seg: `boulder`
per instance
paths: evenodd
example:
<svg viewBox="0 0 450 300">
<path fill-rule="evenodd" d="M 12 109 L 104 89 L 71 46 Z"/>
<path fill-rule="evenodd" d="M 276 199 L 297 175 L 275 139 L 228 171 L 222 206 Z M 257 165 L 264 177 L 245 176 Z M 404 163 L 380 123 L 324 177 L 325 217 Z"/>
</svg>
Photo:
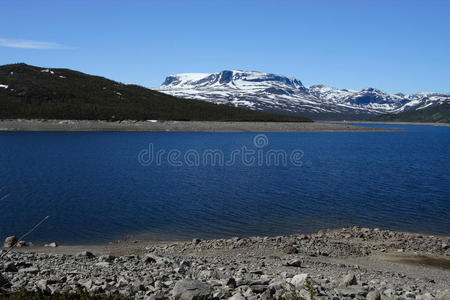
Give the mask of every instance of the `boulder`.
<svg viewBox="0 0 450 300">
<path fill-rule="evenodd" d="M 43 279 L 39 280 L 35 283 L 35 284 L 37 288 L 43 292 L 48 293 L 50 293 L 50 289 L 49 289 L 47 280 Z"/>
<path fill-rule="evenodd" d="M 440 293 L 436 295 L 436 300 L 450 300 L 450 292 L 448 291 L 443 291 L 445 292 L 440 292 Z"/>
<path fill-rule="evenodd" d="M 7 272 L 18 272 L 18 270 L 16 264 L 13 262 L 9 262 L 4 265 L 4 271 Z"/>
<path fill-rule="evenodd" d="M 231 297 L 228 298 L 228 300 L 246 300 L 246 299 L 241 293 L 237 293 L 235 294 Z"/>
<path fill-rule="evenodd" d="M 231 278 L 228 279 L 226 283 L 226 287 L 227 286 L 233 289 L 236 288 L 237 284 L 236 285 L 236 281 L 235 279 L 231 277 Z"/>
<path fill-rule="evenodd" d="M 22 240 L 21 240 L 16 243 L 16 247 L 23 247 L 28 246 L 28 243 Z"/>
<path fill-rule="evenodd" d="M 200 300 L 207 299 L 211 298 L 212 294 L 212 288 L 207 284 L 197 280 L 191 280 L 185 279 L 187 280 L 181 280 L 176 283 L 171 293 L 175 300 L 179 299 L 182 300 Z"/>
<path fill-rule="evenodd" d="M 310 278 L 309 274 L 305 273 L 301 273 L 303 274 L 298 274 L 296 275 L 288 281 L 290 283 L 298 289 L 299 289 L 303 288 L 306 283 L 306 281 L 310 279 Z"/>
<path fill-rule="evenodd" d="M 0 287 L 3 287 L 9 285 L 9 280 L 4 277 L 4 276 L 0 274 Z"/>
<path fill-rule="evenodd" d="M 355 285 L 357 284 L 357 280 L 354 274 L 349 274 L 345 276 L 340 280 L 339 286 L 344 287 Z"/>
<path fill-rule="evenodd" d="M 16 236 L 10 236 L 6 238 L 4 242 L 4 246 L 2 247 L 9 248 L 16 244 L 17 243 L 17 239 Z"/>
<path fill-rule="evenodd" d="M 335 290 L 337 293 L 343 297 L 347 297 L 354 298 L 358 296 L 359 297 L 365 297 L 367 296 L 367 292 L 363 287 L 357 286 L 352 286 L 354 287 L 350 287 L 336 288 Z"/>
<path fill-rule="evenodd" d="M 369 300 L 380 300 L 381 298 L 381 296 L 379 292 L 377 291 L 371 291 L 366 295 L 366 299 Z"/>
<path fill-rule="evenodd" d="M 143 261 L 143 262 L 148 264 L 155 263 L 156 263 L 157 259 L 154 255 L 150 254 L 148 254 L 144 256 Z"/>
<path fill-rule="evenodd" d="M 435 299 L 434 296 L 433 296 L 429 293 L 424 293 L 426 294 L 418 295 L 417 294 L 416 300 L 433 300 Z"/>
</svg>

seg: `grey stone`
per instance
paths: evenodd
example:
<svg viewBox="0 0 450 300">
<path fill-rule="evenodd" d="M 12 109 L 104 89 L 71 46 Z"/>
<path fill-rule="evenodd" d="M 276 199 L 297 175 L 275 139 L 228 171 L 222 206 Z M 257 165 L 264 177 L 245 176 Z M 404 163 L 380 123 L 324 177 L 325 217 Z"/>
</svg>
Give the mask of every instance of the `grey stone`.
<svg viewBox="0 0 450 300">
<path fill-rule="evenodd" d="M 110 255 L 103 255 L 99 257 L 99 261 L 102 262 L 113 262 L 115 258 L 114 256 Z"/>
<path fill-rule="evenodd" d="M 289 254 L 297 254 L 298 252 L 298 251 L 295 247 L 291 246 L 286 246 L 283 250 L 284 253 Z"/>
<path fill-rule="evenodd" d="M 369 300 L 380 300 L 381 298 L 381 296 L 379 292 L 377 291 L 371 291 L 366 295 L 366 299 Z"/>
<path fill-rule="evenodd" d="M 417 295 L 416 297 L 416 300 L 432 300 L 435 298 L 429 293 L 425 293 L 421 295 Z"/>
<path fill-rule="evenodd" d="M 197 280 L 192 280 L 184 279 L 186 280 L 181 280 L 176 283 L 171 293 L 175 300 L 179 299 L 182 300 L 200 300 L 207 299 L 211 298 L 212 291 L 211 287 L 207 284 Z"/>
<path fill-rule="evenodd" d="M 89 251 L 83 251 L 79 253 L 78 252 L 77 256 L 80 257 L 92 258 L 96 256 L 91 252 Z"/>
<path fill-rule="evenodd" d="M 265 285 L 251 285 L 250 288 L 252 292 L 256 294 L 260 294 L 267 290 L 267 286 Z"/>
<path fill-rule="evenodd" d="M 16 243 L 16 247 L 20 247 L 18 248 L 28 246 L 28 243 L 24 242 L 26 241 L 21 240 Z"/>
<path fill-rule="evenodd" d="M 442 292 L 437 295 L 436 296 L 436 300 L 450 300 L 450 293 L 449 291 L 446 291 Z"/>
<path fill-rule="evenodd" d="M 357 284 L 357 280 L 354 274 L 349 274 L 345 276 L 340 280 L 340 282 L 339 286 L 343 287 L 352 286 L 350 285 L 355 285 Z"/>
<path fill-rule="evenodd" d="M 6 286 L 9 285 L 9 280 L 4 277 L 4 276 L 0 274 L 0 287 Z"/>
<path fill-rule="evenodd" d="M 233 289 L 235 288 L 237 284 L 236 285 L 236 280 L 233 278 L 229 278 L 226 283 L 226 287 L 227 286 Z"/>
<path fill-rule="evenodd" d="M 4 271 L 7 272 L 18 272 L 18 270 L 15 264 L 16 263 L 10 262 L 9 262 L 4 265 Z"/>
<path fill-rule="evenodd" d="M 19 273 L 24 273 L 35 274 L 39 273 L 39 269 L 35 267 L 27 267 L 29 268 L 24 268 L 19 270 Z"/>
<path fill-rule="evenodd" d="M 302 263 L 302 261 L 298 259 L 294 259 L 292 260 L 291 260 L 285 263 L 287 264 L 284 265 L 288 266 L 297 267 L 301 267 Z"/>
<path fill-rule="evenodd" d="M 35 283 L 35 284 L 37 288 L 43 292 L 49 292 L 47 293 L 51 292 L 49 288 L 48 289 L 48 284 L 47 280 L 43 279 L 39 280 Z"/>
<path fill-rule="evenodd" d="M 366 297 L 367 295 L 367 293 L 363 288 L 359 287 L 349 287 L 347 288 L 339 288 L 335 289 L 336 292 L 342 296 L 355 298 L 357 296 L 362 296 Z"/>
<path fill-rule="evenodd" d="M 156 257 L 154 255 L 148 254 L 144 256 L 143 261 L 143 262 L 148 264 L 152 263 L 156 263 Z"/>
<path fill-rule="evenodd" d="M 301 273 L 303 274 L 299 274 L 295 275 L 292 279 L 291 278 L 288 282 L 292 284 L 295 288 L 300 289 L 305 285 L 308 279 L 310 279 L 310 278 L 309 274 L 305 273 Z"/>
<path fill-rule="evenodd" d="M 104 268 L 109 267 L 111 264 L 109 262 L 103 261 L 101 262 L 99 262 L 94 265 L 100 267 Z"/>
<path fill-rule="evenodd" d="M 9 248 L 13 246 L 13 245 L 17 243 L 17 239 L 16 236 L 10 236 L 6 238 L 4 242 L 4 246 L 2 247 Z"/>
<path fill-rule="evenodd" d="M 241 293 L 237 293 L 232 296 L 227 299 L 229 300 L 246 300 L 246 299 Z"/>
</svg>

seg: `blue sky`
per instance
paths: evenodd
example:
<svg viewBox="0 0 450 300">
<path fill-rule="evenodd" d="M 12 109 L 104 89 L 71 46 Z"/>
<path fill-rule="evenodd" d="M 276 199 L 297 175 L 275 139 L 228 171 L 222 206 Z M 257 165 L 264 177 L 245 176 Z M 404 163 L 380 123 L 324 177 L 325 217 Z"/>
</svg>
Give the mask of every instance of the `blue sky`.
<svg viewBox="0 0 450 300">
<path fill-rule="evenodd" d="M 75 1 L 16 0 L 2 1 L 0 16 L 0 64 L 20 62 L 47 67 L 66 67 L 128 83 L 135 83 L 149 87 L 158 87 L 168 74 L 188 72 L 215 72 L 228 69 L 256 70 L 284 75 L 302 80 L 305 85 L 322 84 L 357 90 L 367 87 L 376 87 L 387 91 L 412 93 L 422 91 L 450 92 L 450 1 L 419 1 L 411 0 L 381 1 L 361 0 L 323 1 L 244 1 L 187 1 L 113 1 Z"/>
</svg>

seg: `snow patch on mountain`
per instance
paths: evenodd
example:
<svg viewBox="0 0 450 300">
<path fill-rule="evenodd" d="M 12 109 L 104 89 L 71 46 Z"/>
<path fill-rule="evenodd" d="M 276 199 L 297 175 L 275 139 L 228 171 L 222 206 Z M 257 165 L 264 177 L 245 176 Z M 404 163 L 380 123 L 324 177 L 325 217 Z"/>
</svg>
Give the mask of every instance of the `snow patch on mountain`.
<svg viewBox="0 0 450 300">
<path fill-rule="evenodd" d="M 426 93 L 420 93 L 412 95 L 400 94 L 390 94 L 374 88 L 367 88 L 360 91 L 343 89 L 322 85 L 314 85 L 310 87 L 305 87 L 300 80 L 279 75 L 253 71 L 228 70 L 216 73 L 188 73 L 169 75 L 160 87 L 159 91 L 183 98 L 189 98 L 202 100 L 210 102 L 260 110 L 272 110 L 292 112 L 327 113 L 373 114 L 396 113 L 407 110 L 420 109 L 433 105 L 450 101 L 450 94 Z"/>
</svg>

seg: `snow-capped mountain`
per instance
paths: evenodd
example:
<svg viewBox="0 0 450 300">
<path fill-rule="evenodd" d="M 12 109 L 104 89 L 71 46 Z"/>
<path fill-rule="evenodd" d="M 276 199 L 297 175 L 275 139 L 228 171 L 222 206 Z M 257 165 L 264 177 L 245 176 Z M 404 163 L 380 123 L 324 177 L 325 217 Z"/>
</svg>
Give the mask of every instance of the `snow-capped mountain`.
<svg viewBox="0 0 450 300">
<path fill-rule="evenodd" d="M 220 104 L 224 104 L 260 110 L 272 110 L 296 113 L 310 113 L 314 114 L 327 113 L 364 114 L 372 115 L 388 113 L 396 113 L 409 110 L 415 110 L 450 101 L 450 94 L 426 93 L 420 93 L 411 95 L 403 94 L 389 94 L 377 89 L 369 88 L 358 91 L 336 88 L 323 85 L 316 85 L 309 87 L 305 87 L 300 80 L 274 74 L 251 71 L 238 71 L 234 70 L 215 73 L 187 73 L 168 76 L 158 90 L 178 97 L 198 99 Z"/>
</svg>

